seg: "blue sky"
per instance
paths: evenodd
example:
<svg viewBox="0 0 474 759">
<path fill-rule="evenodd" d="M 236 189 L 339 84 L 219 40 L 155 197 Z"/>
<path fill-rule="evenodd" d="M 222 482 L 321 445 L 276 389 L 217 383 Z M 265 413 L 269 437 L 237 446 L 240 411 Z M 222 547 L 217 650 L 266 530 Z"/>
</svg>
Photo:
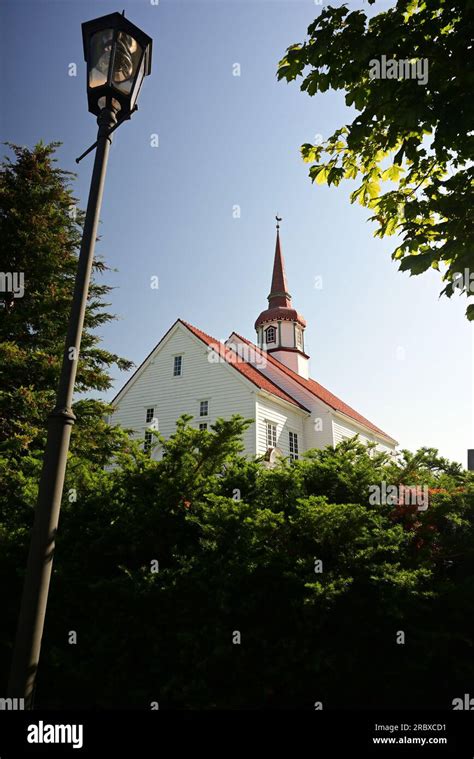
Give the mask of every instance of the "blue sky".
<svg viewBox="0 0 474 759">
<path fill-rule="evenodd" d="M 473 447 L 473 333 L 464 316 L 465 298 L 437 299 L 442 285 L 435 271 L 413 278 L 399 272 L 390 255 L 395 239 L 377 240 L 367 210 L 349 203 L 350 183 L 334 188 L 312 186 L 298 148 L 319 134 L 325 137 L 354 116 L 340 92 L 308 97 L 295 83 L 276 82 L 276 68 L 288 45 L 304 39 L 306 30 L 321 8 L 311 0 L 272 0 L 234 1 L 129 0 L 125 6 L 126 16 L 154 38 L 153 69 L 142 90 L 137 114 L 116 132 L 110 158 L 97 251 L 116 270 L 105 278 L 113 287 L 111 308 L 120 318 L 101 332 L 106 347 L 139 363 L 178 316 L 220 339 L 235 330 L 254 340 L 254 321 L 267 302 L 274 250 L 276 212 L 282 216 L 281 239 L 293 304 L 307 319 L 306 342 L 313 377 L 407 447 L 434 446 L 444 455 L 465 464 L 467 447 Z M 86 205 L 93 156 L 76 165 L 74 160 L 95 140 L 96 120 L 87 111 L 80 23 L 124 7 L 108 1 L 3 0 L 1 67 L 3 90 L 2 139 L 31 146 L 40 139 L 63 141 L 58 155 L 61 167 L 79 173 L 74 189 L 82 207 Z M 127 377 L 117 372 L 113 396 Z M 159 290 L 149 287 L 152 276 L 159 276 Z M 71 62 L 77 64 L 77 76 L 69 76 Z M 354 0 L 348 4 L 357 9 L 368 4 Z M 151 147 L 152 136 L 158 134 L 159 147 Z M 234 218 L 233 207 L 240 206 L 241 218 Z M 322 289 L 315 288 L 315 277 L 322 277 Z M 241 76 L 232 75 L 238 62 Z"/>
</svg>

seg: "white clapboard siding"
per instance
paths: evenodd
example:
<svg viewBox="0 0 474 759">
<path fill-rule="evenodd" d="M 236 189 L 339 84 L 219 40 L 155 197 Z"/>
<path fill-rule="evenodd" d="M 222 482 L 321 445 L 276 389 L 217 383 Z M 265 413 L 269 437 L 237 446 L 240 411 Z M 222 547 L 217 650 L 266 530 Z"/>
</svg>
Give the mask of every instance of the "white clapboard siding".
<svg viewBox="0 0 474 759">
<path fill-rule="evenodd" d="M 255 421 L 243 436 L 246 456 L 264 455 L 267 450 L 266 420 L 274 422 L 277 427 L 277 445 L 285 456 L 289 456 L 289 430 L 297 433 L 300 456 L 306 450 L 335 444 L 358 433 L 363 442 L 377 441 L 379 450 L 390 450 L 395 447 L 388 441 L 335 411 L 271 362 L 264 364 L 254 355 L 245 356 L 262 374 L 304 406 L 306 410 L 278 398 L 262 390 L 243 376 L 231 365 L 222 360 L 182 323 L 177 321 L 116 397 L 112 405 L 116 408 L 111 421 L 131 430 L 136 438 L 143 440 L 147 429 L 156 425 L 160 433 L 166 438 L 175 432 L 177 419 L 184 413 L 194 416 L 192 424 L 197 428 L 202 421 L 210 425 L 218 418 L 228 419 L 235 413 Z M 177 354 L 182 356 L 182 376 L 173 377 L 174 358 Z M 203 399 L 208 401 L 209 411 L 207 416 L 200 417 L 200 403 Z M 154 421 L 152 425 L 146 423 L 146 409 L 154 407 Z M 161 456 L 159 447 L 154 454 L 155 459 Z M 233 334 L 231 343 L 240 342 Z"/>
<path fill-rule="evenodd" d="M 305 423 L 305 437 L 307 449 L 318 448 L 322 448 L 333 444 L 333 436 L 332 413 L 328 406 L 313 397 L 305 403 L 312 413 Z"/>
<path fill-rule="evenodd" d="M 296 432 L 298 436 L 298 441 L 300 454 L 305 450 L 304 431 L 304 422 L 307 414 L 295 407 L 294 410 L 288 404 L 281 404 L 261 394 L 257 393 L 256 402 L 256 421 L 257 443 L 257 454 L 262 455 L 268 450 L 266 421 L 276 424 L 277 430 L 277 441 L 276 446 L 282 450 L 284 456 L 289 456 L 289 431 Z"/>
<path fill-rule="evenodd" d="M 184 326 L 178 322 L 153 353 L 142 369 L 138 371 L 129 384 L 118 396 L 114 404 L 116 410 L 112 418 L 113 422 L 134 430 L 135 437 L 144 438 L 145 430 L 150 426 L 146 424 L 146 408 L 154 407 L 160 433 L 167 439 L 176 429 L 176 420 L 184 413 L 193 415 L 192 424 L 198 427 L 200 422 L 212 423 L 219 417 L 228 419 L 236 412 L 247 418 L 255 418 L 255 386 L 243 378 L 233 367 L 223 363 L 209 363 L 207 347 Z M 243 437 L 247 453 L 255 455 L 256 428 L 252 424 Z M 174 355 L 183 355 L 183 374 L 179 377 L 173 377 Z M 199 400 L 209 400 L 209 417 L 199 417 Z"/>
<path fill-rule="evenodd" d="M 369 442 L 377 442 L 377 450 L 384 451 L 389 451 L 393 450 L 393 446 L 391 446 L 375 433 L 372 434 L 351 423 L 349 419 L 343 422 L 339 419 L 333 419 L 333 427 L 334 445 L 336 445 L 343 440 L 353 437 L 354 435 L 359 434 L 359 440 L 365 444 Z"/>
</svg>

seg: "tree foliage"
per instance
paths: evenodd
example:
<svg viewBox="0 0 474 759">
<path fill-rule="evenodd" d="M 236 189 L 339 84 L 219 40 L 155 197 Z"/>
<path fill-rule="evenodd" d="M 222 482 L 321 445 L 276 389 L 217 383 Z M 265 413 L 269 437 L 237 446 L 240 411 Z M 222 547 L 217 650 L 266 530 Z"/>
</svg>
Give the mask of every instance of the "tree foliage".
<svg viewBox="0 0 474 759">
<path fill-rule="evenodd" d="M 474 490 L 472 476 L 427 447 L 414 454 L 404 450 L 396 461 L 352 439 L 332 448 L 311 451 L 298 462 L 283 460 L 274 468 L 242 457 L 242 435 L 250 422 L 239 417 L 216 421 L 210 430 L 196 430 L 187 415 L 178 420 L 175 434 L 166 440 L 154 433 L 164 456 L 156 461 L 127 432 L 104 421 L 104 403 L 84 396 L 73 405 L 79 421 L 73 430 L 40 665 L 36 706 L 55 707 L 79 706 L 148 708 L 157 700 L 162 708 L 313 708 L 317 700 L 327 708 L 349 706 L 449 706 L 453 698 L 470 691 L 473 675 Z M 45 417 L 53 401 L 80 235 L 68 212 L 72 199 L 66 176 L 51 165 L 52 147 L 39 145 L 32 151 L 16 147 L 17 163 L 5 165 L 0 181 L 1 225 L 7 244 L 8 270 L 25 270 L 25 299 L 6 297 L 1 319 L 0 576 L 2 583 L 2 624 L 0 628 L 0 683 L 7 681 L 42 457 Z M 106 389 L 109 384 L 108 366 L 129 364 L 101 348 L 95 328 L 110 318 L 102 301 L 108 289 L 92 284 L 78 385 L 84 391 Z M 429 508 L 424 511 L 404 502 L 372 504 L 369 494 L 372 485 L 429 487 Z M 407 637 L 404 646 L 395 642 L 400 631 Z M 71 630 L 78 634 L 75 646 L 68 641 Z"/>
<path fill-rule="evenodd" d="M 364 10 L 327 6 L 309 27 L 307 41 L 290 46 L 278 69 L 278 78 L 290 82 L 302 76 L 301 90 L 311 96 L 329 90 L 345 90 L 345 105 L 354 107 L 357 113 L 352 123 L 343 125 L 320 144 L 305 143 L 301 149 L 304 160 L 311 163 L 310 178 L 318 184 L 337 185 L 344 179 L 361 181 L 350 197 L 372 211 L 371 220 L 377 222 L 376 237 L 398 235 L 400 240 L 392 255 L 400 264 L 399 269 L 417 275 L 431 268 L 438 270 L 445 284 L 442 293 L 450 298 L 455 290 L 471 298 L 474 289 L 474 225 L 472 216 L 474 172 L 474 110 L 472 94 L 474 79 L 472 64 L 474 21 L 473 4 L 464 0 L 398 0 L 394 6 L 369 18 Z M 388 78 L 371 78 L 371 62 L 383 57 L 398 61 L 427 62 L 429 76 L 424 84 L 405 75 Z M 468 319 L 474 319 L 474 303 L 465 310 Z"/>
<path fill-rule="evenodd" d="M 472 651 L 474 556 L 474 494 L 472 476 L 455 468 L 429 449 L 395 462 L 374 454 L 355 439 L 323 450 L 314 450 L 298 462 L 281 461 L 274 469 L 242 457 L 240 436 L 248 423 L 239 417 L 217 422 L 209 431 L 197 431 L 184 416 L 169 441 L 159 440 L 165 455 L 156 462 L 134 442 L 117 456 L 116 466 L 78 487 L 78 502 L 65 502 L 58 539 L 37 694 L 37 706 L 149 707 L 156 700 L 162 708 L 311 708 L 320 700 L 325 708 L 401 706 L 449 708 L 454 697 L 467 691 L 474 674 Z M 401 479 L 410 484 L 428 482 L 432 488 L 429 508 L 423 512 L 391 505 L 369 505 L 369 485 L 383 481 L 398 483 Z M 3 532 L 0 572 L 10 578 L 4 603 L 6 627 L 12 630 L 22 562 L 22 540 L 12 529 Z M 77 631 L 78 645 L 68 645 L 69 630 Z M 404 646 L 395 641 L 400 630 L 406 635 Z M 3 640 L 2 661 L 8 661 L 8 647 Z"/>
<path fill-rule="evenodd" d="M 64 347 L 65 333 L 73 292 L 84 213 L 77 208 L 71 185 L 72 174 L 56 167 L 54 155 L 58 143 L 47 145 L 40 143 L 33 149 L 10 145 L 14 158 L 6 157 L 0 169 L 0 235 L 3 243 L 0 266 L 1 272 L 22 274 L 24 279 L 23 297 L 15 297 L 11 291 L 3 290 L 0 306 L 0 474 L 6 502 L 19 508 L 23 501 L 23 487 L 30 487 L 29 475 L 37 475 L 45 442 L 45 424 L 47 415 L 53 407 Z M 75 389 L 80 393 L 107 390 L 111 384 L 109 369 L 114 363 L 121 369 L 129 369 L 132 363 L 103 349 L 97 329 L 114 318 L 108 311 L 105 299 L 111 287 L 97 282 L 97 275 L 108 269 L 100 259 L 94 263 L 95 276 L 90 287 Z M 123 432 L 111 429 L 104 421 L 107 405 L 97 400 L 83 397 L 73 405 L 78 420 L 72 436 L 71 453 L 77 467 L 81 458 L 91 466 L 102 467 L 111 453 L 124 442 Z"/>
</svg>

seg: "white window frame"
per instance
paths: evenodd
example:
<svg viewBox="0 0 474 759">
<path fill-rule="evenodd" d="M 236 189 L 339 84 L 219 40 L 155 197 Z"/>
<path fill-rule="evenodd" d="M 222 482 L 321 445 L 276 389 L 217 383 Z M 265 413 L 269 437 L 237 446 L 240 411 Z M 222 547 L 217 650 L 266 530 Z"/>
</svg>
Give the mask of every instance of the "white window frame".
<svg viewBox="0 0 474 759">
<path fill-rule="evenodd" d="M 200 431 L 204 431 L 208 429 L 208 423 L 206 422 L 200 422 L 199 425 L 199 429 Z"/>
<path fill-rule="evenodd" d="M 151 453 L 151 451 L 153 440 L 153 435 L 151 431 L 149 430 L 145 430 L 144 444 L 143 448 L 145 453 Z"/>
<path fill-rule="evenodd" d="M 277 444 L 277 435 L 278 431 L 276 422 L 269 420 L 265 420 L 266 432 L 266 437 L 267 447 L 271 448 L 275 448 Z"/>
<path fill-rule="evenodd" d="M 289 450 L 290 460 L 294 461 L 299 459 L 299 444 L 298 433 L 290 429 L 289 434 Z"/>
<path fill-rule="evenodd" d="M 148 406 L 147 408 L 146 406 L 145 417 L 145 423 L 147 424 L 152 423 L 155 417 L 155 407 Z M 149 419 L 149 411 L 151 411 L 151 416 Z"/>
<path fill-rule="evenodd" d="M 209 415 L 209 401 L 208 399 L 204 399 L 199 401 L 199 416 L 202 417 L 208 417 Z M 206 404 L 206 409 L 205 413 L 202 412 L 203 404 Z"/>
<path fill-rule="evenodd" d="M 302 329 L 298 326 L 296 326 L 295 329 L 295 348 L 303 350 L 303 333 Z"/>
<path fill-rule="evenodd" d="M 173 377 L 178 377 L 183 376 L 183 355 L 181 354 L 176 354 L 173 358 Z M 179 373 L 176 372 L 177 365 L 178 361 L 179 358 Z"/>
</svg>

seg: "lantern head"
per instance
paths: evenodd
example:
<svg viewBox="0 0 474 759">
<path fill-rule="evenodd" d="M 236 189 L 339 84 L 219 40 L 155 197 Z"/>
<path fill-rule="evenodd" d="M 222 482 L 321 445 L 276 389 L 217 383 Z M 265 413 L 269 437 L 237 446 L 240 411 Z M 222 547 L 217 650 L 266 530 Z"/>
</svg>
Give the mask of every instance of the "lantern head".
<svg viewBox="0 0 474 759">
<path fill-rule="evenodd" d="M 84 54 L 87 65 L 87 90 L 89 111 L 97 115 L 106 107 L 114 110 L 119 121 L 129 118 L 135 106 L 144 77 L 151 73 L 152 39 L 122 15 L 117 12 L 83 23 L 82 27 Z"/>
</svg>

